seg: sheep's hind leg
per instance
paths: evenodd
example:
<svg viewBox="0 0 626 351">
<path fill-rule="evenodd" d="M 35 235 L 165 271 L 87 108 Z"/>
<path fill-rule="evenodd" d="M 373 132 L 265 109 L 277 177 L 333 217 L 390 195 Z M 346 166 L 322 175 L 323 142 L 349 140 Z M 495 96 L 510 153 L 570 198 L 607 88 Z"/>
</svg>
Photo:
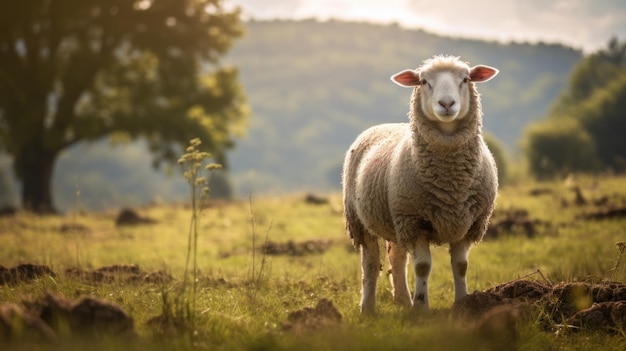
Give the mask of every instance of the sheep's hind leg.
<svg viewBox="0 0 626 351">
<path fill-rule="evenodd" d="M 391 274 L 390 278 L 393 289 L 393 293 L 394 301 L 398 304 L 409 307 L 412 303 L 407 280 L 406 269 L 408 257 L 406 249 L 392 242 L 386 241 L 387 247 L 388 258 L 391 268 L 390 272 Z"/>
<path fill-rule="evenodd" d="M 361 246 L 362 281 L 361 313 L 371 313 L 375 312 L 376 304 L 376 287 L 381 268 L 379 248 L 378 238 L 371 235 L 364 235 L 364 240 Z"/>
<path fill-rule="evenodd" d="M 431 255 L 428 240 L 419 238 L 415 243 L 411 253 L 415 271 L 415 289 L 413 303 L 414 308 L 429 308 L 428 291 L 428 281 L 431 268 Z"/>
<path fill-rule="evenodd" d="M 455 291 L 455 301 L 457 301 L 464 297 L 468 294 L 467 290 L 466 275 L 468 264 L 468 255 L 471 244 L 465 240 L 461 240 L 461 241 L 450 244 L 451 267 L 453 272 Z"/>
</svg>

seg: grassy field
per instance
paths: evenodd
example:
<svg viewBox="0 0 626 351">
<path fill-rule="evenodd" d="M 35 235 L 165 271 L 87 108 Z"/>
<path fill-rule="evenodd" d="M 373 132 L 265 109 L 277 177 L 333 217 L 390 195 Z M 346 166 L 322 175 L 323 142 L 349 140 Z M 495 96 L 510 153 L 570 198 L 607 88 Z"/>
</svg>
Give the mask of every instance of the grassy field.
<svg viewBox="0 0 626 351">
<path fill-rule="evenodd" d="M 302 194 L 278 198 L 262 198 L 229 202 L 214 202 L 200 214 L 198 225 L 198 274 L 195 310 L 191 314 L 194 323 L 163 323 L 164 316 L 174 314 L 187 304 L 178 299 L 185 269 L 191 211 L 184 206 L 157 206 L 138 209 L 139 215 L 153 219 L 156 223 L 116 227 L 117 212 L 67 214 L 63 216 L 40 217 L 26 213 L 0 218 L 0 265 L 8 268 L 27 263 L 46 265 L 55 273 L 0 284 L 0 304 L 38 300 L 48 292 L 71 299 L 89 296 L 105 299 L 121 307 L 134 321 L 133 337 L 105 334 L 77 335 L 67 331 L 54 341 L 4 336 L 2 350 L 111 350 L 214 350 L 336 349 L 347 350 L 403 349 L 438 350 L 493 350 L 508 349 L 531 350 L 626 350 L 625 327 L 604 331 L 562 328 L 558 325 L 547 325 L 537 312 L 516 322 L 513 332 L 486 334 L 474 328 L 471 321 L 454 318 L 451 311 L 454 292 L 447 247 L 433 247 L 433 267 L 430 280 L 430 311 L 415 313 L 405 311 L 393 304 L 390 284 L 383 273 L 378 286 L 378 315 L 366 318 L 359 314 L 360 258 L 344 234 L 340 194 L 330 194 L 324 204 L 308 204 Z M 615 243 L 626 241 L 626 217 L 591 219 L 584 217 L 626 207 L 626 177 L 583 178 L 568 182 L 526 183 L 501 189 L 493 224 L 502 224 L 508 219 L 516 223 L 512 228 L 501 227 L 471 251 L 468 281 L 470 290 L 484 291 L 500 284 L 520 278 L 554 284 L 563 281 L 626 281 L 626 258 L 620 256 Z M 329 300 L 339 314 L 305 320 L 297 319 L 321 301 Z M 137 265 L 129 275 L 121 270 L 102 275 L 95 274 L 99 268 L 116 265 Z M 578 186 L 586 202 L 578 205 L 573 186 Z"/>
</svg>

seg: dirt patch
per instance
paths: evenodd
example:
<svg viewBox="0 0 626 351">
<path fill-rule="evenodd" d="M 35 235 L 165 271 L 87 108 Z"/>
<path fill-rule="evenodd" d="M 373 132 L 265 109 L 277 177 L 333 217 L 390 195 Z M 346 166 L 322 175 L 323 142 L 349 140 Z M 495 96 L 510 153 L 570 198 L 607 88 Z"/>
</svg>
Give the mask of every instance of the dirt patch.
<svg viewBox="0 0 626 351">
<path fill-rule="evenodd" d="M 166 272 L 159 270 L 151 272 L 145 272 L 140 269 L 138 265 L 119 265 L 104 266 L 92 271 L 80 269 L 81 268 L 69 268 L 65 270 L 65 275 L 72 278 L 82 279 L 94 282 L 101 282 L 108 283 L 117 281 L 128 282 L 137 282 L 160 283 L 169 282 L 174 279 Z"/>
<path fill-rule="evenodd" d="M 28 263 L 20 264 L 12 268 L 8 268 L 0 265 L 0 285 L 9 284 L 15 284 L 21 282 L 27 282 L 43 276 L 55 276 L 54 272 L 48 266 Z"/>
<path fill-rule="evenodd" d="M 284 330 L 291 330 L 297 333 L 302 332 L 318 330 L 329 327 L 335 326 L 340 324 L 342 320 L 342 316 L 338 309 L 333 304 L 330 300 L 323 298 L 318 301 L 318 302 L 315 308 L 308 307 L 289 313 L 287 320 L 282 326 Z"/>
<path fill-rule="evenodd" d="M 64 223 L 59 227 L 59 231 L 62 233 L 70 233 L 85 234 L 89 234 L 93 231 L 89 227 L 79 223 Z"/>
<path fill-rule="evenodd" d="M 50 293 L 37 300 L 23 302 L 23 307 L 12 303 L 0 305 L 0 340 L 8 340 L 18 338 L 29 339 L 33 338 L 47 340 L 55 339 L 60 335 L 75 334 L 106 334 L 120 336 L 129 336 L 134 335 L 134 320 L 118 306 L 108 301 L 93 297 L 84 297 L 74 300 Z"/>
<path fill-rule="evenodd" d="M 581 215 L 581 218 L 587 220 L 598 220 L 609 219 L 622 218 L 626 217 L 626 206 L 624 207 L 612 207 L 602 208 L 596 211 L 588 213 Z"/>
<path fill-rule="evenodd" d="M 508 235 L 511 235 L 523 233 L 526 237 L 531 238 L 535 237 L 541 229 L 551 228 L 551 223 L 531 218 L 528 212 L 524 209 L 511 208 L 513 209 L 501 210 L 496 210 L 488 227 L 485 239 L 494 239 Z"/>
<path fill-rule="evenodd" d="M 306 255 L 323 253 L 330 248 L 333 242 L 330 240 L 311 240 L 300 242 L 289 241 L 281 243 L 270 241 L 266 242 L 262 247 L 263 254 L 272 255 L 304 256 Z"/>
<path fill-rule="evenodd" d="M 304 200 L 307 204 L 320 205 L 327 204 L 329 203 L 329 199 L 325 197 L 317 195 L 312 193 L 307 193 Z"/>
<path fill-rule="evenodd" d="M 26 307 L 32 314 L 38 316 L 57 333 L 67 327 L 71 333 L 91 333 L 102 334 L 129 335 L 134 333 L 134 323 L 131 317 L 126 314 L 120 307 L 106 300 L 94 297 L 87 296 L 74 300 L 50 293 L 35 301 L 25 303 Z"/>
<path fill-rule="evenodd" d="M 493 307 L 481 314 L 477 320 L 469 325 L 469 332 L 476 333 L 486 340 L 490 340 L 494 345 L 498 345 L 500 349 L 511 349 L 510 343 L 514 342 L 519 338 L 517 327 L 520 323 L 527 320 L 531 314 L 530 310 L 526 305 L 519 304 L 504 304 Z"/>
<path fill-rule="evenodd" d="M 8 217 L 13 216 L 17 213 L 17 209 L 13 207 L 7 206 L 3 206 L 5 207 L 0 207 L 0 217 Z"/>
<path fill-rule="evenodd" d="M 551 292 L 544 297 L 543 305 L 557 317 L 553 320 L 558 320 L 559 315 L 569 318 L 580 311 L 592 307 L 594 303 L 626 301 L 626 285 L 621 283 L 609 282 L 596 284 L 583 282 L 573 282 L 569 283 L 562 283 L 554 286 Z"/>
<path fill-rule="evenodd" d="M 626 327 L 626 301 L 594 303 L 591 307 L 580 311 L 575 314 L 569 319 L 569 323 L 574 326 L 584 328 L 590 330 L 611 330 L 616 331 L 625 327 Z"/>
<path fill-rule="evenodd" d="M 489 289 L 487 292 L 503 298 L 507 298 L 511 299 L 522 298 L 532 301 L 541 298 L 551 291 L 551 287 L 546 284 L 537 281 L 529 280 L 515 280 L 517 281 L 508 282 Z"/>
<path fill-rule="evenodd" d="M 547 328 L 552 328 L 557 325 L 573 325 L 579 327 L 614 332 L 616 327 L 626 325 L 626 284 L 613 282 L 592 283 L 582 282 L 561 283 L 553 286 L 549 284 L 530 280 L 517 280 L 502 284 L 482 292 L 475 292 L 454 303 L 452 310 L 454 318 L 472 321 L 477 329 L 491 329 L 492 320 L 496 320 L 493 327 L 497 329 L 498 320 L 517 321 L 521 318 L 531 315 L 530 310 L 542 314 L 542 324 Z M 497 318 L 490 315 L 500 315 Z"/>
<path fill-rule="evenodd" d="M 468 319 L 480 319 L 481 316 L 493 308 L 499 306 L 506 305 L 510 305 L 514 302 L 510 299 L 504 298 L 498 294 L 487 292 L 482 292 L 476 291 L 455 302 L 452 309 L 453 315 L 455 318 Z"/>
<path fill-rule="evenodd" d="M 7 303 L 0 306 L 0 340 L 9 340 L 19 338 L 26 340 L 51 340 L 56 339 L 56 333 L 40 317 L 29 312 L 17 304 Z"/>
<path fill-rule="evenodd" d="M 133 225 L 148 224 L 152 224 L 158 222 L 151 218 L 141 216 L 134 210 L 129 208 L 125 208 L 121 210 L 116 219 L 116 225 L 119 226 Z"/>
<path fill-rule="evenodd" d="M 555 193 L 554 192 L 554 190 L 550 188 L 533 188 L 527 193 L 531 196 L 535 196 L 533 197 L 551 194 Z"/>
<path fill-rule="evenodd" d="M 160 270 L 149 272 L 142 271 L 137 265 L 112 265 L 98 268 L 92 271 L 74 267 L 66 269 L 64 273 L 67 277 L 86 280 L 93 282 L 101 282 L 108 283 L 117 281 L 130 282 L 164 283 L 174 280 L 168 273 Z M 0 265 L 0 285 L 23 283 L 45 276 L 56 277 L 55 273 L 49 266 L 29 263 L 25 263 L 9 268 Z"/>
</svg>

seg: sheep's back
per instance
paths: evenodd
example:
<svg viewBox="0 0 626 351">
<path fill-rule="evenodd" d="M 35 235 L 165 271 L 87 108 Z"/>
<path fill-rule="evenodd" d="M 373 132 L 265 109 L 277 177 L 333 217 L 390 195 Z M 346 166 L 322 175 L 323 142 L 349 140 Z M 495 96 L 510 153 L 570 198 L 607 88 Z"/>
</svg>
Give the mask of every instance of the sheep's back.
<svg viewBox="0 0 626 351">
<path fill-rule="evenodd" d="M 389 208 L 387 193 L 390 164 L 394 151 L 400 143 L 406 139 L 410 130 L 407 123 L 397 123 L 395 124 L 384 124 L 371 127 L 359 135 L 347 153 L 344 165 L 343 181 L 345 210 L 347 214 L 346 221 L 353 221 L 357 220 L 371 233 L 382 237 L 386 239 L 395 241 L 395 234 Z M 350 212 L 354 218 L 350 219 Z"/>
</svg>

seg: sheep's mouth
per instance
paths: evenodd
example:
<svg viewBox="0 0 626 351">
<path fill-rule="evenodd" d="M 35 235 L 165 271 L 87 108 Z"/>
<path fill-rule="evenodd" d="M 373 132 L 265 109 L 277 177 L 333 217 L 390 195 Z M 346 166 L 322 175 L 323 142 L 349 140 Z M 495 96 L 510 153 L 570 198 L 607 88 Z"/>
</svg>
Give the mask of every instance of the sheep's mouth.
<svg viewBox="0 0 626 351">
<path fill-rule="evenodd" d="M 444 108 L 440 106 L 434 106 L 433 109 L 433 113 L 437 120 L 438 120 L 445 123 L 454 121 L 458 117 L 459 113 L 459 109 L 454 107 L 450 108 Z"/>
<path fill-rule="evenodd" d="M 453 113 L 448 112 L 444 114 L 435 114 L 436 118 L 441 122 L 448 123 L 452 122 L 456 120 L 457 114 L 453 114 Z"/>
</svg>

